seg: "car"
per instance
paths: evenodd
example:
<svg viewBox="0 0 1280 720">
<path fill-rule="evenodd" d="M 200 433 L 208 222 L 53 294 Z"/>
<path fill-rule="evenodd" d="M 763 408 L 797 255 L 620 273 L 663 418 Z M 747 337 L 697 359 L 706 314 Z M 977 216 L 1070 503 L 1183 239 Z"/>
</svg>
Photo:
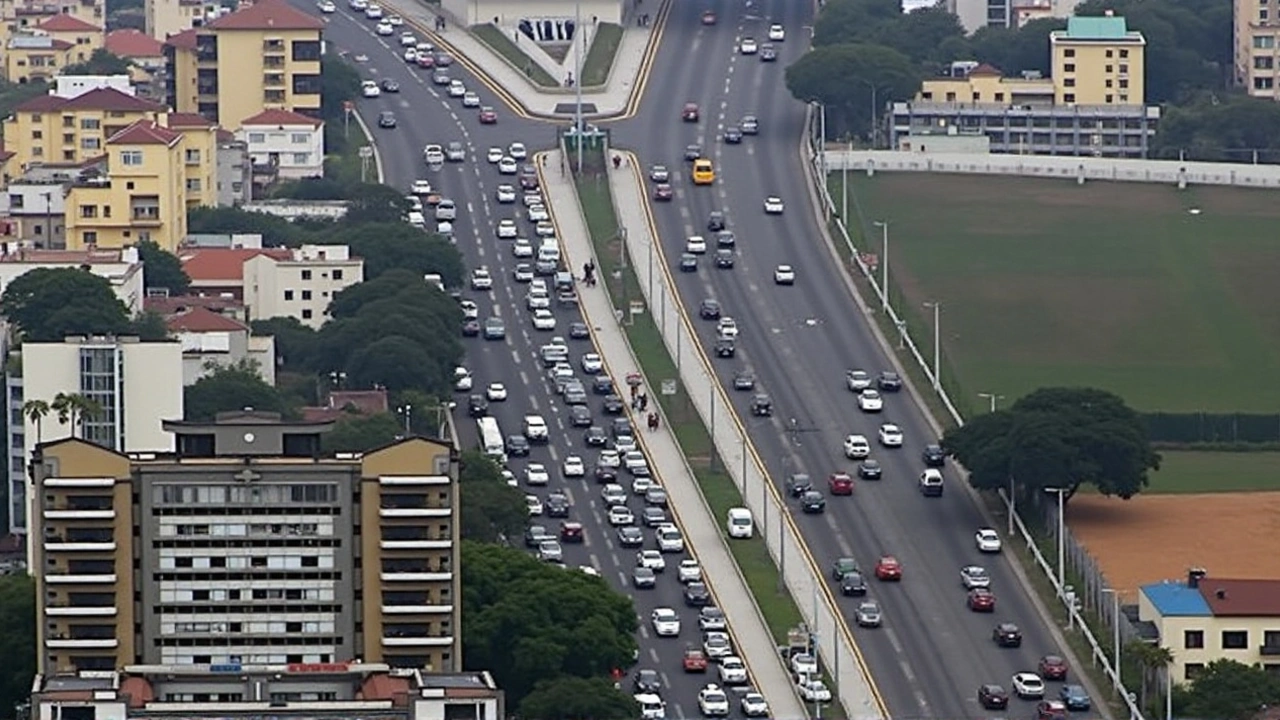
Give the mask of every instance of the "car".
<svg viewBox="0 0 1280 720">
<path fill-rule="evenodd" d="M 717 247 L 726 248 L 732 248 L 736 246 L 736 239 L 734 234 L 729 231 L 719 231 L 716 236 Z"/>
<path fill-rule="evenodd" d="M 497 124 L 497 113 L 492 107 L 484 106 L 479 110 L 478 119 L 481 124 Z"/>
<path fill-rule="evenodd" d="M 665 183 L 670 181 L 671 177 L 669 169 L 665 165 L 657 164 L 650 167 L 649 177 L 652 182 L 659 183 Z"/>
<path fill-rule="evenodd" d="M 771 399 L 768 395 L 762 394 L 757 394 L 752 397 L 750 404 L 750 414 L 755 417 L 771 417 L 773 413 L 773 407 Z"/>
<path fill-rule="evenodd" d="M 391 15 L 386 18 L 387 22 L 391 24 L 396 27 L 401 27 L 405 24 L 403 18 L 398 15 Z"/>
<path fill-rule="evenodd" d="M 525 299 L 526 308 L 531 311 L 539 309 L 547 309 L 550 305 L 550 297 L 545 288 L 532 282 L 530 288 L 526 294 Z M 563 373 L 566 378 L 572 378 L 572 369 L 566 367 Z M 553 379 L 560 375 L 558 368 L 552 374 Z"/>
<path fill-rule="evenodd" d="M 518 233 L 518 229 L 513 219 L 501 219 L 496 226 L 496 235 L 498 239 L 515 239 Z"/>
<path fill-rule="evenodd" d="M 535 225 L 535 236 L 542 238 L 555 237 L 555 227 L 550 221 L 538 221 Z"/>
<path fill-rule="evenodd" d="M 707 658 L 700 648 L 689 647 L 685 650 L 682 660 L 682 667 L 685 672 L 705 672 L 707 667 Z"/>
<path fill-rule="evenodd" d="M 563 543 L 573 543 L 575 544 L 584 542 L 584 532 L 583 527 L 580 523 L 574 522 L 562 522 L 560 526 L 560 541 Z"/>
<path fill-rule="evenodd" d="M 868 480 L 877 480 L 881 479 L 883 473 L 883 469 L 880 463 L 876 460 L 872 458 L 867 458 L 859 464 L 857 472 L 860 478 Z"/>
<path fill-rule="evenodd" d="M 534 495 L 525 495 L 525 501 L 529 516 L 538 516 L 542 515 L 544 511 L 544 507 L 540 499 Z"/>
<path fill-rule="evenodd" d="M 657 579 L 655 573 L 650 569 L 643 567 L 637 567 L 632 569 L 632 584 L 637 589 L 651 589 L 655 587 Z"/>
<path fill-rule="evenodd" d="M 518 164 L 516 160 L 509 156 L 503 156 L 497 163 L 499 173 L 505 175 L 515 175 L 518 171 Z"/>
<path fill-rule="evenodd" d="M 415 34 L 411 32 L 402 32 L 399 39 L 399 43 L 401 47 L 406 47 L 415 49 L 416 54 L 416 47 L 418 40 Z"/>
<path fill-rule="evenodd" d="M 544 308 L 539 308 L 532 311 L 532 323 L 535 329 L 541 331 L 553 331 L 556 327 L 556 319 L 551 310 Z"/>
<path fill-rule="evenodd" d="M 657 573 L 665 572 L 665 560 L 661 553 L 655 550 L 643 550 L 637 553 L 636 560 L 637 566 L 646 567 Z"/>
<path fill-rule="evenodd" d="M 517 160 L 525 160 L 528 156 L 528 152 L 526 146 L 521 142 L 511 142 L 506 153 L 511 157 Z"/>
<path fill-rule="evenodd" d="M 903 446 L 903 433 L 900 427 L 893 423 L 886 423 L 881 425 L 878 432 L 880 444 L 887 448 L 897 448 Z"/>
<path fill-rule="evenodd" d="M 525 546 L 532 549 L 536 548 L 543 542 L 551 538 L 545 526 L 540 524 L 531 524 L 526 529 L 524 536 L 524 540 Z"/>
<path fill-rule="evenodd" d="M 850 459 L 861 459 L 869 457 L 870 451 L 870 446 L 865 436 L 854 434 L 846 436 L 843 444 L 843 448 L 845 456 Z"/>
<path fill-rule="evenodd" d="M 598 426 L 590 426 L 584 433 L 584 441 L 587 446 L 592 447 L 602 447 L 607 444 L 608 437 L 604 429 Z"/>
<path fill-rule="evenodd" d="M 733 379 L 733 389 L 741 391 L 750 391 L 755 389 L 756 385 L 756 375 L 749 369 L 741 369 L 735 372 Z"/>
<path fill-rule="evenodd" d="M 711 604 L 710 592 L 705 584 L 701 582 L 686 583 L 683 594 L 685 605 L 692 607 L 703 607 Z"/>
<path fill-rule="evenodd" d="M 768 40 L 776 42 L 781 42 L 785 40 L 785 28 L 780 24 L 771 24 L 768 31 Z"/>
<path fill-rule="evenodd" d="M 685 547 L 684 540 L 678 528 L 671 524 L 666 524 L 658 528 L 655 533 L 657 540 L 659 552 L 666 553 L 679 553 L 684 551 Z M 650 492 L 655 489 L 651 487 Z"/>
<path fill-rule="evenodd" d="M 708 717 L 727 716 L 730 711 L 728 695 L 720 687 L 714 684 L 708 684 L 698 694 L 698 704 L 702 715 Z"/>
<path fill-rule="evenodd" d="M 695 103 L 686 103 L 683 107 L 681 113 L 681 120 L 684 122 L 698 122 L 700 115 L 699 106 Z"/>
<path fill-rule="evenodd" d="M 569 409 L 570 421 L 571 426 L 576 428 L 581 427 L 589 427 L 593 421 L 590 410 L 583 404 L 572 404 Z M 579 394 L 571 395 L 566 392 L 566 402 L 571 402 L 578 403 L 578 401 L 585 402 L 585 396 Z"/>
<path fill-rule="evenodd" d="M 813 679 L 808 676 L 802 676 L 797 682 L 797 690 L 801 698 L 806 702 L 820 703 L 825 702 L 830 702 L 832 699 L 832 694 L 823 681 L 818 679 Z"/>
<path fill-rule="evenodd" d="M 714 660 L 718 660 L 733 654 L 732 644 L 727 633 L 728 632 L 709 632 L 704 635 L 703 642 L 703 649 L 709 658 Z"/>
<path fill-rule="evenodd" d="M 817 658 L 813 655 L 807 652 L 801 652 L 791 656 L 790 663 L 790 669 L 793 675 L 816 675 L 819 671 L 819 666 Z"/>
<path fill-rule="evenodd" d="M 749 678 L 747 668 L 744 661 L 739 657 L 732 655 L 720 659 L 718 671 L 722 685 L 738 685 L 747 683 Z"/>
<path fill-rule="evenodd" d="M 633 678 L 632 686 L 635 693 L 659 693 L 662 688 L 661 674 L 656 670 L 644 668 L 637 671 Z"/>
<path fill-rule="evenodd" d="M 882 612 L 879 605 L 875 601 L 865 600 L 859 604 L 855 611 L 855 618 L 856 622 L 859 627 L 870 628 L 880 627 L 882 623 Z"/>
<path fill-rule="evenodd" d="M 492 289 L 493 282 L 492 277 L 488 269 L 481 267 L 472 271 L 470 281 L 471 289 L 479 291 L 486 291 Z"/>
<path fill-rule="evenodd" d="M 467 90 L 464 83 L 461 80 L 453 79 L 448 83 L 448 95 L 452 98 L 464 98 L 467 94 Z"/>
<path fill-rule="evenodd" d="M 326 14 L 332 14 L 336 12 L 336 5 L 330 0 L 320 0 L 317 5 L 321 13 Z"/>
<path fill-rule="evenodd" d="M 742 695 L 740 702 L 740 709 L 744 716 L 749 717 L 767 717 L 770 713 L 769 707 L 763 695 L 755 691 L 750 691 Z"/>
<path fill-rule="evenodd" d="M 834 472 L 830 474 L 828 479 L 829 491 L 833 495 L 845 496 L 853 494 L 853 480 L 846 472 Z"/>
<path fill-rule="evenodd" d="M 635 518 L 631 510 L 623 505 L 614 505 L 609 508 L 607 515 L 608 522 L 614 527 L 626 525 L 635 525 Z"/>
<path fill-rule="evenodd" d="M 1059 692 L 1059 697 L 1067 709 L 1071 711 L 1089 711 L 1091 708 L 1091 700 L 1089 694 L 1081 685 L 1075 684 L 1067 684 L 1062 687 Z"/>
<path fill-rule="evenodd" d="M 530 452 L 530 444 L 527 438 L 522 435 L 511 435 L 506 438 L 505 447 L 507 454 L 512 456 L 527 457 Z"/>
<path fill-rule="evenodd" d="M 552 492 L 544 502 L 545 512 L 548 517 L 557 518 L 566 518 L 569 516 L 572 506 L 568 497 L 564 493 Z"/>
<path fill-rule="evenodd" d="M 664 489 L 655 485 L 646 490 L 644 496 L 644 502 L 649 505 L 664 507 L 668 505 L 669 499 Z"/>
<path fill-rule="evenodd" d="M 989 588 L 991 584 L 991 579 L 984 567 L 974 565 L 970 565 L 961 568 L 960 572 L 962 584 L 967 590 L 971 590 L 979 588 Z"/>
<path fill-rule="evenodd" d="M 654 528 L 665 525 L 670 524 L 670 520 L 664 508 L 653 506 L 647 506 L 641 510 L 641 522 L 647 527 Z"/>
<path fill-rule="evenodd" d="M 597 353 L 591 352 L 583 355 L 580 359 L 580 365 L 584 373 L 593 374 L 600 373 L 603 369 L 603 360 Z"/>
<path fill-rule="evenodd" d="M 417 50 L 413 47 L 411 42 L 409 47 L 403 50 L 402 57 L 405 63 L 416 64 L 418 56 Z M 404 39 L 402 36 L 402 43 Z"/>
<path fill-rule="evenodd" d="M 380 87 L 383 92 L 390 93 L 400 93 L 400 87 L 398 82 L 392 79 L 385 79 L 380 83 Z"/>
<path fill-rule="evenodd" d="M 761 62 L 774 62 L 778 59 L 778 54 L 775 46 L 771 43 L 764 43 L 760 45 L 759 52 L 759 57 Z"/>
<path fill-rule="evenodd" d="M 793 473 L 787 477 L 784 483 L 785 490 L 790 497 L 797 498 L 813 489 L 812 481 L 809 475 L 804 473 Z"/>
<path fill-rule="evenodd" d="M 643 546 L 644 538 L 643 532 L 637 527 L 633 526 L 624 526 L 617 529 L 617 534 L 618 542 L 621 547 L 629 548 Z"/>
<path fill-rule="evenodd" d="M 470 417 L 477 418 L 488 415 L 489 406 L 487 400 L 484 395 L 476 395 L 469 396 L 468 407 Z"/>
<path fill-rule="evenodd" d="M 945 464 L 946 454 L 942 447 L 938 444 L 927 444 L 922 452 L 922 461 L 927 468 L 942 468 Z"/>
<path fill-rule="evenodd" d="M 859 572 L 859 568 L 855 559 L 850 557 L 842 557 L 833 562 L 832 569 L 832 578 L 838 581 L 850 573 L 855 573 Z"/>
<path fill-rule="evenodd" d="M 825 512 L 826 503 L 825 498 L 821 493 L 815 490 L 811 490 L 800 496 L 800 504 L 802 512 L 806 514 L 821 514 Z"/>
<path fill-rule="evenodd" d="M 366 80 L 361 82 L 361 92 L 363 97 L 370 98 L 379 97 L 381 93 L 380 87 L 377 82 L 370 80 Z"/>
<path fill-rule="evenodd" d="M 570 322 L 568 333 L 570 339 L 581 340 L 590 338 L 590 331 L 586 323 L 579 321 Z M 608 376 L 597 376 L 596 383 L 602 379 L 608 381 Z M 599 388 L 598 384 L 594 384 L 593 389 Z M 597 394 L 608 394 L 606 393 L 601 393 L 596 389 Z M 610 382 L 610 393 L 612 387 Z"/>
<path fill-rule="evenodd" d="M 993 630 L 993 640 L 999 647 L 1014 648 L 1021 647 L 1022 641 L 1022 635 L 1020 630 L 1016 624 L 1004 622 L 1006 623 L 999 623 Z"/>
<path fill-rule="evenodd" d="M 597 461 L 598 465 L 609 468 L 618 468 L 621 464 L 621 453 L 615 449 L 607 449 L 602 451 L 598 454 Z"/>
<path fill-rule="evenodd" d="M 727 622 L 723 612 L 717 607 L 708 605 L 701 608 L 699 612 L 699 628 L 702 632 L 719 631 L 724 631 L 727 626 Z"/>
<path fill-rule="evenodd" d="M 757 117 L 753 115 L 745 115 L 739 124 L 745 135 L 756 135 L 759 131 L 759 122 Z"/>
<path fill-rule="evenodd" d="M 1061 700 L 1043 700 L 1037 704 L 1036 711 L 1035 720 L 1066 720 L 1067 716 L 1067 707 Z"/>
<path fill-rule="evenodd" d="M 697 560 L 692 558 L 685 558 L 680 561 L 677 570 L 677 575 L 679 582 L 683 583 L 696 582 L 700 582 L 702 578 L 702 574 L 700 566 Z M 656 510 L 656 508 L 648 508 L 645 510 Z"/>
<path fill-rule="evenodd" d="M 858 396 L 858 405 L 860 410 L 867 413 L 876 413 L 883 410 L 883 400 L 878 391 L 868 388 L 860 392 Z"/>
<path fill-rule="evenodd" d="M 511 204 L 516 202 L 516 192 L 513 186 L 506 184 L 501 184 L 496 188 L 495 195 L 496 201 L 501 204 Z"/>
<path fill-rule="evenodd" d="M 878 561 L 874 571 L 877 579 L 884 581 L 901 581 L 903 574 L 901 563 L 893 556 L 882 556 Z"/>
<path fill-rule="evenodd" d="M 483 327 L 483 335 L 486 340 L 500 340 L 505 339 L 505 324 L 501 318 L 495 317 L 491 317 L 485 320 Z"/>
<path fill-rule="evenodd" d="M 979 551 L 985 553 L 999 553 L 1002 549 L 1002 542 L 999 533 L 995 530 L 991 528 L 981 528 L 975 534 L 975 543 Z"/>
<path fill-rule="evenodd" d="M 395 26 L 389 22 L 384 21 L 378 23 L 375 27 L 375 33 L 379 36 L 392 36 L 395 32 Z"/>
<path fill-rule="evenodd" d="M 632 697 L 639 710 L 639 716 L 640 720 L 661 720 L 666 717 L 667 713 L 665 701 L 657 693 L 637 693 Z"/>
<path fill-rule="evenodd" d="M 533 257 L 535 251 L 531 242 L 528 238 L 517 237 L 512 244 L 512 253 L 515 258 L 528 258 Z M 528 266 L 532 270 L 532 266 Z"/>
<path fill-rule="evenodd" d="M 563 551 L 561 546 L 557 540 L 544 540 L 539 546 L 537 552 L 538 558 L 545 562 L 563 562 Z"/>
<path fill-rule="evenodd" d="M 1002 686 L 994 684 L 983 684 L 978 691 L 978 703 L 985 709 L 1004 709 L 1008 707 L 1009 698 L 1008 694 Z"/>
<path fill-rule="evenodd" d="M 868 589 L 864 576 L 859 572 L 852 572 L 844 575 L 840 580 L 840 587 L 842 596 L 866 596 Z"/>
<path fill-rule="evenodd" d="M 1061 656 L 1049 654 L 1041 657 L 1038 663 L 1038 674 L 1046 680 L 1065 681 L 1068 674 L 1068 666 L 1065 660 Z"/>
<path fill-rule="evenodd" d="M 471 91 L 467 91 L 462 98 L 463 107 L 468 108 L 475 108 L 480 106 L 480 99 L 477 93 Z"/>
<path fill-rule="evenodd" d="M 1045 691 L 1045 687 L 1043 679 L 1038 674 L 1027 672 L 1020 672 L 1013 675 L 1011 684 L 1015 695 L 1022 699 L 1034 699 L 1043 698 Z"/>
<path fill-rule="evenodd" d="M 449 67 L 453 64 L 454 60 L 453 56 L 447 53 L 441 52 L 437 52 L 435 56 L 435 64 L 439 67 Z"/>
<path fill-rule="evenodd" d="M 784 202 L 780 197 L 774 196 L 767 196 L 764 201 L 764 213 L 772 215 L 779 215 L 784 213 Z"/>
<path fill-rule="evenodd" d="M 459 300 L 459 306 L 463 313 L 464 319 L 471 320 L 477 320 L 479 317 L 479 307 L 474 301 L 468 300 Z"/>
<path fill-rule="evenodd" d="M 626 406 L 621 397 L 616 394 L 611 394 L 604 397 L 602 404 L 602 411 L 608 415 L 619 415 L 625 412 Z"/>
<path fill-rule="evenodd" d="M 793 266 L 786 264 L 780 264 L 775 268 L 774 275 L 774 282 L 778 285 L 794 285 L 796 278 L 796 274 Z"/>
<path fill-rule="evenodd" d="M 506 156 L 505 152 L 501 147 L 491 146 L 486 153 L 486 160 L 491 164 L 497 164 Z"/>
<path fill-rule="evenodd" d="M 697 272 L 697 256 L 686 252 L 681 255 L 679 262 L 679 268 L 681 272 Z"/>
<path fill-rule="evenodd" d="M 877 386 L 881 391 L 888 392 L 897 392 L 902 389 L 903 383 L 900 375 L 896 372 L 887 370 L 881 372 L 877 379 Z"/>
<path fill-rule="evenodd" d="M 674 191 L 672 186 L 668 183 L 659 183 L 654 186 L 653 195 L 653 200 L 664 202 L 671 201 L 674 197 Z"/>
<path fill-rule="evenodd" d="M 686 146 L 683 156 L 686 161 L 692 161 L 702 157 L 702 147 L 697 144 L 691 144 Z"/>
<path fill-rule="evenodd" d="M 686 253 L 691 254 L 705 254 L 707 251 L 707 244 L 705 240 L 702 236 L 695 235 L 687 237 L 686 246 Z"/>
<path fill-rule="evenodd" d="M 706 298 L 701 301 L 699 307 L 699 317 L 703 319 L 714 320 L 719 320 L 722 314 L 722 310 L 719 302 L 712 298 Z"/>
<path fill-rule="evenodd" d="M 663 607 L 658 607 L 653 610 L 651 614 L 651 624 L 654 630 L 655 635 L 662 637 L 675 637 L 680 634 L 681 626 L 681 621 L 679 616 L 673 608 Z"/>
<path fill-rule="evenodd" d="M 437 69 L 432 76 L 432 83 L 437 86 L 449 86 L 455 81 L 442 69 Z"/>
<path fill-rule="evenodd" d="M 703 12 L 701 16 L 701 23 L 708 26 L 716 24 L 717 18 L 716 13 L 713 11 L 708 9 Z"/>
<path fill-rule="evenodd" d="M 513 279 L 518 283 L 528 283 L 532 281 L 535 276 L 533 267 L 527 263 L 517 263 L 513 270 Z"/>
<path fill-rule="evenodd" d="M 708 231 L 715 232 L 726 230 L 726 222 L 724 213 L 720 211 L 713 211 L 709 213 L 706 225 Z"/>
<path fill-rule="evenodd" d="M 713 348 L 715 355 L 720 358 L 733 358 L 736 354 L 736 346 L 734 340 L 729 338 L 717 338 L 714 343 Z"/>
<path fill-rule="evenodd" d="M 423 44 L 420 44 L 417 49 L 418 50 L 417 54 L 416 63 L 420 68 L 435 68 L 435 58 L 429 51 L 425 51 L 421 48 Z"/>
<path fill-rule="evenodd" d="M 372 3 L 366 2 L 365 4 L 364 13 L 367 19 L 382 19 L 384 14 L 381 7 Z"/>
<path fill-rule="evenodd" d="M 526 484 L 536 486 L 544 486 L 548 484 L 550 479 L 550 475 L 545 466 L 541 463 L 529 463 L 524 470 L 524 475 Z"/>
<path fill-rule="evenodd" d="M 584 477 L 586 472 L 584 460 L 578 455 L 569 455 L 562 461 L 562 473 L 564 477 Z"/>
<path fill-rule="evenodd" d="M 993 593 L 989 590 L 985 588 L 973 588 L 968 594 L 966 600 L 967 607 L 974 612 L 994 612 L 996 599 Z"/>
<path fill-rule="evenodd" d="M 737 144 L 741 143 L 744 137 L 739 127 L 732 125 L 725 128 L 723 135 L 724 142 L 728 144 Z"/>
<path fill-rule="evenodd" d="M 715 254 L 715 265 L 717 269 L 732 269 L 735 265 L 735 255 L 733 249 L 718 249 Z"/>
<path fill-rule="evenodd" d="M 727 316 L 723 316 L 718 319 L 716 330 L 718 337 L 733 339 L 737 338 L 739 334 L 739 329 L 734 318 Z"/>
<path fill-rule="evenodd" d="M 539 415 L 527 415 L 523 417 L 524 435 L 532 442 L 546 443 L 549 439 L 547 422 Z"/>
<path fill-rule="evenodd" d="M 759 48 L 756 40 L 751 37 L 743 37 L 740 42 L 739 46 L 739 50 L 742 55 L 752 55 L 757 53 Z"/>
</svg>

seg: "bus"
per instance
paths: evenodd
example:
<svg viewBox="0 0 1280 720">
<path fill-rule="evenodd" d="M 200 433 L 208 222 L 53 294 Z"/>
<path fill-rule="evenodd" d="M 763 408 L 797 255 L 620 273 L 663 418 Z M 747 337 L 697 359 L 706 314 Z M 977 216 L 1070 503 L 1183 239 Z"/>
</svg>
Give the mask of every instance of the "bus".
<svg viewBox="0 0 1280 720">
<path fill-rule="evenodd" d="M 715 178 L 715 174 L 712 163 L 709 159 L 701 158 L 693 161 L 692 174 L 692 180 L 695 185 L 708 185 L 713 183 Z"/>
<path fill-rule="evenodd" d="M 500 464 L 505 464 L 507 459 L 505 451 L 504 439 L 497 422 L 493 417 L 482 417 L 477 420 L 479 439 L 479 445 L 484 454 Z"/>
</svg>

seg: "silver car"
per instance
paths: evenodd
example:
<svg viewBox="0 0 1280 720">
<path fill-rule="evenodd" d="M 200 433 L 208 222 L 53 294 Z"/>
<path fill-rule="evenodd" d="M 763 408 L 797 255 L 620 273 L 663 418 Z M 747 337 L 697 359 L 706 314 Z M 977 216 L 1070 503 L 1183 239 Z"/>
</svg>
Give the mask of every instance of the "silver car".
<svg viewBox="0 0 1280 720">
<path fill-rule="evenodd" d="M 875 601 L 865 601 L 860 603 L 856 610 L 856 622 L 861 627 L 880 627 L 882 620 L 882 616 L 881 609 Z"/>
<path fill-rule="evenodd" d="M 539 544 L 538 551 L 538 558 L 547 562 L 563 562 L 563 554 L 562 549 L 558 541 L 552 540 L 545 540 Z"/>
</svg>

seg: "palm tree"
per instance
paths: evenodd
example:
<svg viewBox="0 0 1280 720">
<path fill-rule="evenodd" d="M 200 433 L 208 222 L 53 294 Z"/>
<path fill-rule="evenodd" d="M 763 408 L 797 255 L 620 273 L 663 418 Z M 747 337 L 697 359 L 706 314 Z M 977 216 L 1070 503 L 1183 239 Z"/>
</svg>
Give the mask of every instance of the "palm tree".
<svg viewBox="0 0 1280 720">
<path fill-rule="evenodd" d="M 1129 644 L 1129 650 L 1135 660 L 1136 659 L 1142 670 L 1140 690 L 1140 707 L 1147 708 L 1148 692 L 1152 685 L 1157 683 L 1162 674 L 1167 675 L 1174 658 L 1172 652 L 1167 648 L 1157 644 L 1139 641 Z"/>
<path fill-rule="evenodd" d="M 97 416 L 102 410 L 99 403 L 79 393 L 58 393 L 50 407 L 56 412 L 60 423 L 71 425 L 71 436 L 76 438 L 76 429 L 82 426 L 85 418 Z"/>
<path fill-rule="evenodd" d="M 36 442 L 37 445 L 42 442 L 42 423 L 44 418 L 50 413 L 51 409 L 50 405 L 47 401 L 34 399 L 23 402 L 22 412 L 25 417 L 35 425 L 37 437 Z"/>
</svg>

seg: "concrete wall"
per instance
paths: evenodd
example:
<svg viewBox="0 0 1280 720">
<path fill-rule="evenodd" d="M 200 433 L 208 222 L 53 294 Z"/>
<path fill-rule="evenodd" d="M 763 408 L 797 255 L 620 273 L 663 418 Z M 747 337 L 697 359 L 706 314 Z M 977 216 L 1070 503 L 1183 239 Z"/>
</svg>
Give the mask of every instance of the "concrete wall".
<svg viewBox="0 0 1280 720">
<path fill-rule="evenodd" d="M 459 22 L 469 26 L 481 24 L 495 24 L 501 27 L 515 27 L 521 20 L 550 19 L 572 20 L 575 16 L 575 2 L 567 0 L 443 0 L 443 9 Z M 594 16 L 600 22 L 620 24 L 626 4 L 625 0 L 581 0 L 581 15 L 584 26 L 589 26 Z"/>
<path fill-rule="evenodd" d="M 1265 189 L 1280 189 L 1280 165 L 1253 165 L 1226 163 L 1049 156 L 943 154 L 878 151 L 826 150 L 825 157 L 828 170 L 848 170 L 864 172 L 923 172 L 1040 177 L 1080 181 L 1085 180 L 1121 182 L 1137 182 L 1197 185 L 1225 185 Z"/>
</svg>

